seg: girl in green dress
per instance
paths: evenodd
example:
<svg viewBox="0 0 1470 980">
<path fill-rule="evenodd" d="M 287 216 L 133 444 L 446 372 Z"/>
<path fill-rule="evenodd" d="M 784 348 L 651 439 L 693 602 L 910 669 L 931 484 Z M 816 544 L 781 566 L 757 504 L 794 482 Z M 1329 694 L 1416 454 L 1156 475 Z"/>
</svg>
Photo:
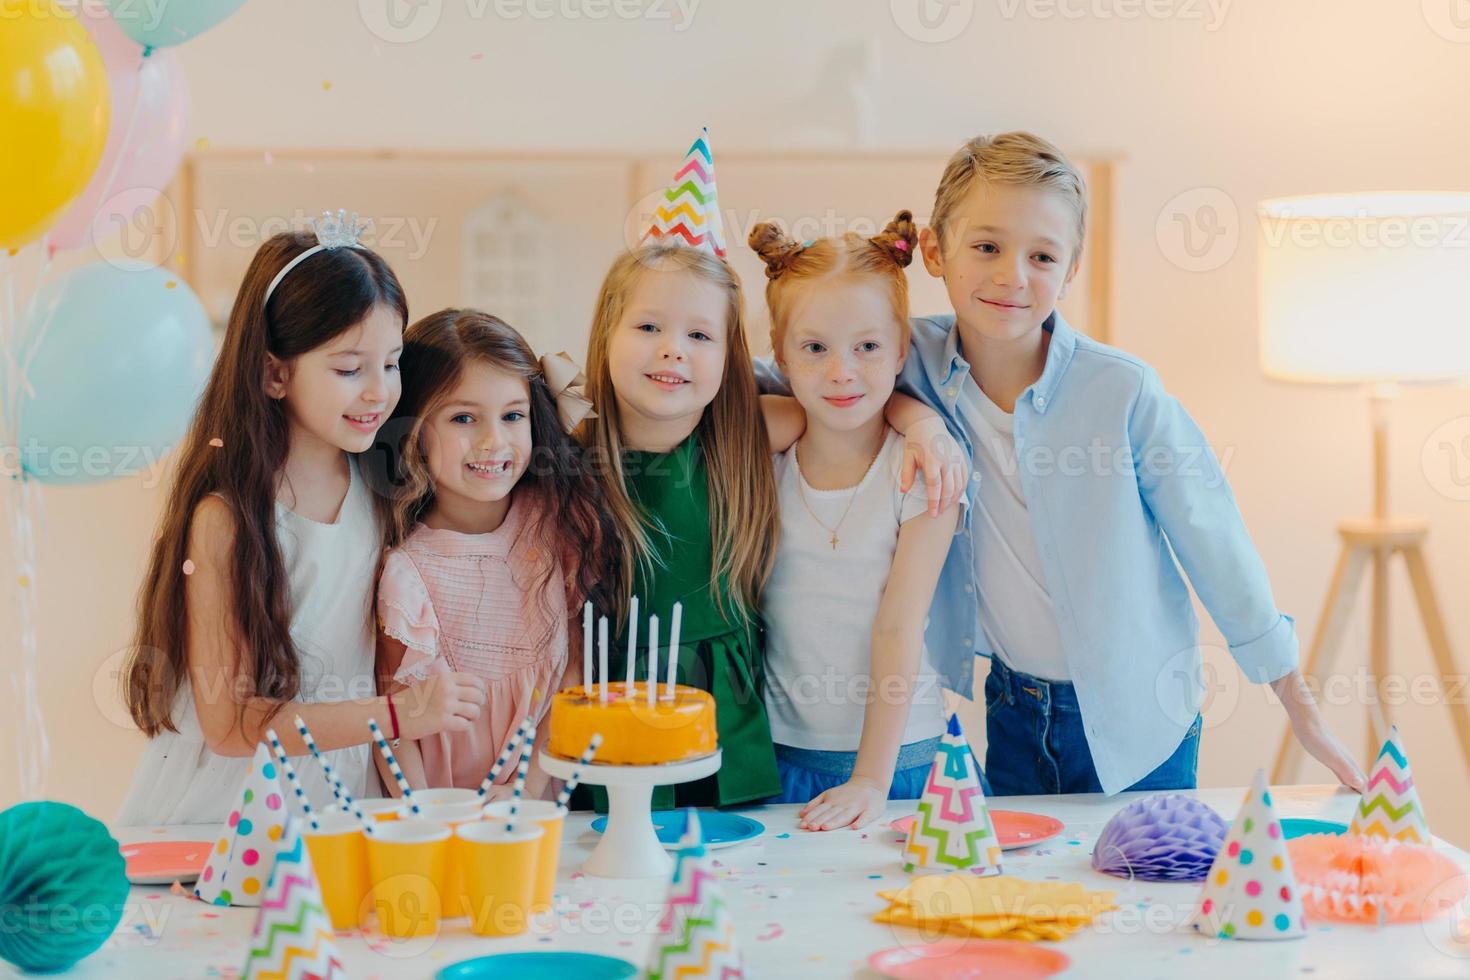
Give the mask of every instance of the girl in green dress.
<svg viewBox="0 0 1470 980">
<path fill-rule="evenodd" d="M 780 518 L 771 454 L 788 450 L 805 429 L 805 414 L 794 398 L 758 394 L 745 333 L 741 283 L 728 263 L 710 253 L 667 240 L 642 245 L 619 256 L 604 280 L 593 319 L 587 362 L 588 391 L 597 413 L 579 432 L 600 472 L 622 552 L 607 593 L 619 597 L 615 617 L 618 639 L 610 645 L 611 677 L 625 677 L 629 598 L 639 596 L 641 619 L 655 614 L 666 625 L 677 601 L 683 608 L 676 681 L 708 691 L 716 702 L 716 728 L 724 759 L 719 772 L 704 780 L 655 791 L 654 806 L 726 806 L 765 801 L 782 791 L 765 704 L 763 632 L 759 617 L 761 595 L 772 570 Z M 957 497 L 964 478 L 944 471 L 955 452 L 941 443 L 915 439 L 905 447 L 906 458 L 951 499 Z M 901 432 L 935 414 L 902 395 L 888 404 L 888 417 Z M 647 676 L 646 629 L 640 627 L 634 668 L 637 676 Z M 942 494 L 935 492 L 931 505 L 938 511 Z"/>
<path fill-rule="evenodd" d="M 583 439 L 595 452 L 623 549 L 612 594 L 621 597 L 615 620 L 621 638 L 611 646 L 613 678 L 625 676 L 627 599 L 639 596 L 641 618 L 654 615 L 668 625 L 675 601 L 684 606 L 677 660 L 677 681 L 709 691 L 715 699 L 717 732 L 724 758 L 719 772 L 706 779 L 656 791 L 655 806 L 726 806 L 763 800 L 781 791 L 765 707 L 759 599 L 771 570 L 779 515 L 770 453 L 789 447 L 805 425 L 795 400 L 759 397 L 746 341 L 740 283 L 728 263 L 710 253 L 680 245 L 654 242 L 625 253 L 615 262 L 604 281 L 592 325 L 587 365 L 588 389 L 598 415 L 584 424 Z M 646 649 L 637 651 L 637 675 L 646 674 Z"/>
</svg>

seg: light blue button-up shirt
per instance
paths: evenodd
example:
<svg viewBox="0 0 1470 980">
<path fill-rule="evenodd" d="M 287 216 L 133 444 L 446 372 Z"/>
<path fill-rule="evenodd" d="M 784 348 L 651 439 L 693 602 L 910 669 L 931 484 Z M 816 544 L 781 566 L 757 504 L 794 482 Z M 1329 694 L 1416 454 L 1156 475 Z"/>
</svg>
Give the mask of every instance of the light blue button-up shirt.
<svg viewBox="0 0 1470 980">
<path fill-rule="evenodd" d="M 1105 793 L 1116 793 L 1144 777 L 1173 753 L 1197 715 L 1203 692 L 1197 620 L 1181 566 L 1247 677 L 1258 684 L 1277 679 L 1298 666 L 1298 647 L 1293 620 L 1277 610 L 1268 579 L 1214 452 L 1184 408 L 1165 391 L 1157 373 L 1140 359 L 1074 332 L 1055 311 L 1046 323 L 1051 339 L 1042 376 L 1019 396 L 1014 409 L 1015 444 L 1021 484 L 1095 768 Z M 926 630 L 926 652 L 947 686 L 968 697 L 973 693 L 974 656 L 991 656 L 979 619 L 969 506 L 941 574 Z M 914 318 L 911 347 L 898 388 L 936 408 L 961 446 L 972 453 L 975 434 L 966 429 L 957 404 L 969 364 L 961 353 L 953 315 Z M 768 361 L 757 366 L 766 383 L 775 377 Z M 966 494 L 973 506 L 978 473 Z"/>
</svg>

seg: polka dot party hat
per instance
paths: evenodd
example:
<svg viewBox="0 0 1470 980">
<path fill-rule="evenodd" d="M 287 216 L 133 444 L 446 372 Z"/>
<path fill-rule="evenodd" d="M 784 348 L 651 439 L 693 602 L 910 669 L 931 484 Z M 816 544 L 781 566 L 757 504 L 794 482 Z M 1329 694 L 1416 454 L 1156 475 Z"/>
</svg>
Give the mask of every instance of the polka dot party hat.
<svg viewBox="0 0 1470 980">
<path fill-rule="evenodd" d="M 1304 935 L 1304 913 L 1280 823 L 1275 814 L 1264 771 L 1260 769 L 1211 867 L 1201 892 L 1199 909 L 1193 923 L 1197 930 L 1221 938 L 1266 940 L 1300 938 Z"/>
<path fill-rule="evenodd" d="M 240 800 L 232 810 L 213 848 L 208 862 L 196 884 L 194 896 L 204 901 L 221 906 L 259 906 L 280 845 L 288 812 L 278 776 L 278 767 L 266 743 L 259 743 L 246 776 Z"/>
</svg>

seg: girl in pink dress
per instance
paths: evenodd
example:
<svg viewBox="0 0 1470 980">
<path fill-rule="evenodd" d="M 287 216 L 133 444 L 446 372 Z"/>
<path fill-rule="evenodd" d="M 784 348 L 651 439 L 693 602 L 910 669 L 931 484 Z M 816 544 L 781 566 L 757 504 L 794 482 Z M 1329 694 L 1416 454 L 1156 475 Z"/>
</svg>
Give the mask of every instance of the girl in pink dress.
<svg viewBox="0 0 1470 980">
<path fill-rule="evenodd" d="M 403 396 L 386 429 L 394 459 L 393 522 L 378 597 L 378 682 L 390 691 L 438 673 L 465 672 L 483 679 L 487 688 L 485 711 L 469 731 L 438 734 L 397 746 L 397 757 L 412 788 L 478 786 L 528 713 L 541 726 L 554 691 L 580 682 L 580 659 L 567 657 L 569 641 L 581 643 L 575 613 L 586 598 L 605 604 L 597 588 L 610 535 L 591 465 L 566 432 L 591 410 L 575 389 L 579 372 L 563 354 L 537 360 L 522 336 L 499 319 L 479 311 L 450 309 L 433 314 L 407 328 L 402 356 Z M 533 765 L 526 792 L 543 796 L 549 779 Z M 506 794 L 515 768 L 506 766 L 491 797 Z"/>
</svg>

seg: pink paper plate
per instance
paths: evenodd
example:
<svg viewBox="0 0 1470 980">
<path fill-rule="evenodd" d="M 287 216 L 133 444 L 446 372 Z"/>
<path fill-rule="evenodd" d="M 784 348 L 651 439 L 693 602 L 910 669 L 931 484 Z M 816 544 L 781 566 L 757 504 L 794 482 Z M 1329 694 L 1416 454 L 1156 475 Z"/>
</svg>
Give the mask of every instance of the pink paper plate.
<svg viewBox="0 0 1470 980">
<path fill-rule="evenodd" d="M 991 809 L 990 813 L 995 830 L 1003 851 L 1027 847 L 1058 836 L 1064 830 L 1064 824 L 1058 819 L 1045 815 L 1021 811 Z M 889 822 L 889 828 L 902 834 L 907 835 L 917 815 L 908 815 Z"/>
<path fill-rule="evenodd" d="M 895 947 L 873 954 L 868 962 L 875 971 L 892 980 L 953 980 L 963 978 L 993 980 L 1039 980 L 1067 969 L 1071 959 L 1065 954 L 1038 944 L 1004 940 L 958 939 L 911 947 Z"/>
<path fill-rule="evenodd" d="M 196 880 L 202 872 L 210 854 L 212 844 L 201 841 L 156 841 L 121 845 L 120 850 L 126 861 L 126 876 L 132 884 L 169 884 L 176 880 L 185 883 Z"/>
</svg>

